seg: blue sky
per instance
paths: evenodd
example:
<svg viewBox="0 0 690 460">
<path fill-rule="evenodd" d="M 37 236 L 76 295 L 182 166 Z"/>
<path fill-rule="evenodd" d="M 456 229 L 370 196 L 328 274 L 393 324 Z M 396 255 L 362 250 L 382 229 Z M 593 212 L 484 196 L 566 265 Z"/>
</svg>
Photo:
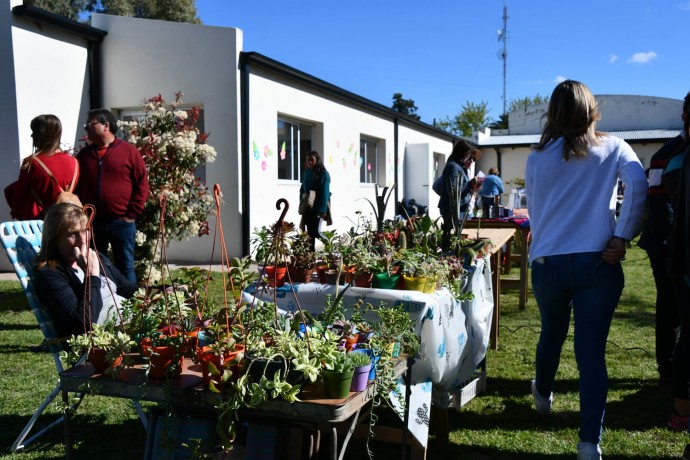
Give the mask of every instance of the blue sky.
<svg viewBox="0 0 690 460">
<path fill-rule="evenodd" d="M 557 83 L 565 78 L 580 80 L 589 86 L 595 94 L 627 94 L 668 97 L 682 99 L 690 89 L 690 43 L 687 33 L 690 22 L 690 0 L 580 0 L 574 3 L 551 0 L 341 0 L 197 0 L 197 9 L 202 22 L 207 25 L 241 28 L 244 32 L 244 51 L 254 51 L 389 107 L 396 91 L 415 101 L 422 120 L 428 123 L 460 112 L 465 102 L 488 102 L 490 118 L 497 119 L 502 111 L 503 69 L 497 32 L 501 28 L 504 3 L 508 9 L 507 100 L 539 94 L 549 95 Z"/>
</svg>

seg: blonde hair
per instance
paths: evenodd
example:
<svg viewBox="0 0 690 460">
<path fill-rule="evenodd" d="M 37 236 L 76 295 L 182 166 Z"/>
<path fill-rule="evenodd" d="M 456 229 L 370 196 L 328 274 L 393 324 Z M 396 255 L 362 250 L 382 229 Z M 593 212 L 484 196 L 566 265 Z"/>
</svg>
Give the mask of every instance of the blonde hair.
<svg viewBox="0 0 690 460">
<path fill-rule="evenodd" d="M 587 86 L 580 82 L 572 80 L 565 80 L 556 87 L 551 95 L 547 114 L 547 118 L 540 141 L 533 148 L 538 151 L 543 149 L 551 141 L 563 137 L 563 157 L 565 161 L 569 161 L 571 156 L 578 158 L 586 157 L 589 146 L 599 143 L 597 138 L 604 134 L 594 130 L 597 122 L 601 117 L 596 100 Z"/>
<path fill-rule="evenodd" d="M 59 203 L 50 207 L 45 217 L 43 226 L 41 248 L 36 260 L 37 269 L 47 265 L 53 268 L 61 263 L 61 256 L 58 247 L 58 240 L 64 233 L 79 229 L 85 228 L 87 221 L 87 217 L 83 213 L 82 208 L 72 203 Z"/>
</svg>

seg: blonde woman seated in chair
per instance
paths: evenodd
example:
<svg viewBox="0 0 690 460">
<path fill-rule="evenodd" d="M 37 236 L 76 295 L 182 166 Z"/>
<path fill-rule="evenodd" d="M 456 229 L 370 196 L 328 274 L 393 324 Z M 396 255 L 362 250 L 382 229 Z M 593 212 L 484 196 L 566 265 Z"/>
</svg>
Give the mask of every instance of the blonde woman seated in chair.
<svg viewBox="0 0 690 460">
<path fill-rule="evenodd" d="M 87 218 L 80 207 L 69 203 L 62 203 L 51 206 L 44 220 L 41 248 L 36 260 L 34 287 L 38 297 L 53 318 L 59 338 L 85 333 L 89 325 L 86 321 L 101 324 L 109 317 L 114 316 L 114 306 L 124 298 L 130 298 L 138 287 L 127 280 L 106 256 L 87 246 L 88 241 L 86 228 Z M 85 297 L 85 276 L 89 276 L 90 290 L 87 294 L 90 299 L 90 310 L 86 310 Z"/>
</svg>

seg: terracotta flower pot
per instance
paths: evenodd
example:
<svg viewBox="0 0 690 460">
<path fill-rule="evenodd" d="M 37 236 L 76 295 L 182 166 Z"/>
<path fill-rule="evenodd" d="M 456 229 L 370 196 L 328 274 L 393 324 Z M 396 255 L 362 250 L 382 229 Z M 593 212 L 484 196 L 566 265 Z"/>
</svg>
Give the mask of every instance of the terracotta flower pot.
<svg viewBox="0 0 690 460">
<path fill-rule="evenodd" d="M 203 381 L 207 384 L 213 379 L 216 384 L 220 384 L 224 369 L 229 368 L 232 373 L 231 381 L 235 381 L 240 375 L 240 364 L 244 349 L 244 345 L 236 344 L 233 350 L 228 350 L 224 352 L 222 362 L 221 357 L 215 353 L 211 347 L 204 347 L 198 350 L 198 358 L 202 368 Z M 212 376 L 208 366 L 211 364 L 222 374 L 217 376 Z"/>
<path fill-rule="evenodd" d="M 311 279 L 314 269 L 312 268 L 304 269 L 290 266 L 289 269 L 290 278 L 293 283 L 310 283 Z"/>
<path fill-rule="evenodd" d="M 355 275 L 354 283 L 356 287 L 371 287 L 372 285 L 372 280 L 373 274 L 369 272 L 366 272 Z"/>
<path fill-rule="evenodd" d="M 287 266 L 265 266 L 265 272 L 267 279 L 268 285 L 272 287 L 279 287 L 284 285 L 287 272 Z"/>
<path fill-rule="evenodd" d="M 176 349 L 176 347 L 169 345 L 151 347 L 150 342 L 142 341 L 142 355 L 149 358 L 149 362 L 148 379 L 159 380 L 169 376 L 179 375 L 182 371 L 184 354 Z M 169 368 L 176 364 L 174 373 L 169 372 Z"/>
<path fill-rule="evenodd" d="M 99 348 L 92 348 L 89 352 L 87 360 L 91 363 L 94 368 L 96 373 L 101 374 L 105 373 L 107 369 L 111 366 L 106 357 L 106 350 Z M 121 365 L 124 356 L 120 356 L 115 358 L 112 364 L 112 367 L 117 367 Z"/>
</svg>

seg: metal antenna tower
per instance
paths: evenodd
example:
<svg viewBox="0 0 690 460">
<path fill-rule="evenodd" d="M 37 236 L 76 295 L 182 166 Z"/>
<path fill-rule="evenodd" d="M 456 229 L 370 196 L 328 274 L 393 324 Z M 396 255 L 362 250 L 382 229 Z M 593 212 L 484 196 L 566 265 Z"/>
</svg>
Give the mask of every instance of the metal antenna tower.
<svg viewBox="0 0 690 460">
<path fill-rule="evenodd" d="M 503 110 L 502 114 L 506 115 L 507 105 L 506 91 L 507 69 L 507 22 L 508 20 L 507 5 L 504 4 L 503 13 L 503 27 L 497 31 L 498 39 L 500 41 L 502 41 L 503 47 L 501 52 L 500 50 L 500 56 L 503 61 Z"/>
</svg>

